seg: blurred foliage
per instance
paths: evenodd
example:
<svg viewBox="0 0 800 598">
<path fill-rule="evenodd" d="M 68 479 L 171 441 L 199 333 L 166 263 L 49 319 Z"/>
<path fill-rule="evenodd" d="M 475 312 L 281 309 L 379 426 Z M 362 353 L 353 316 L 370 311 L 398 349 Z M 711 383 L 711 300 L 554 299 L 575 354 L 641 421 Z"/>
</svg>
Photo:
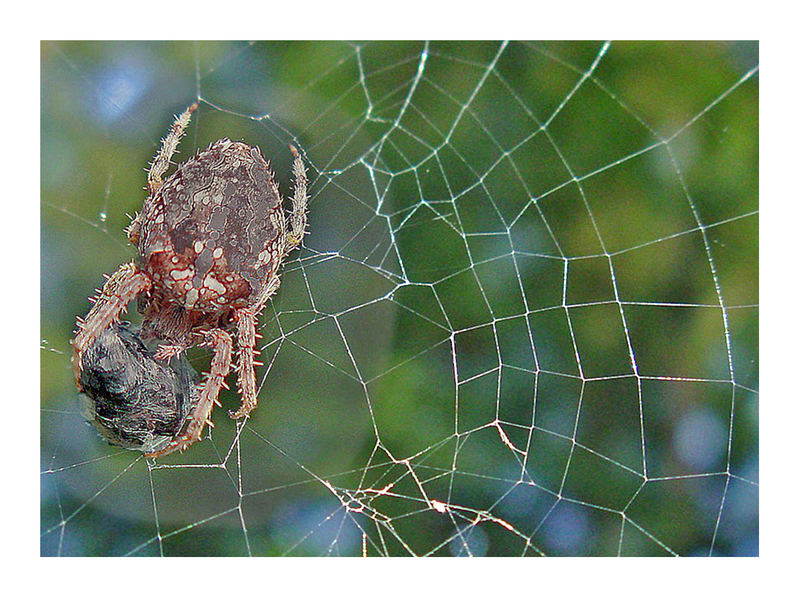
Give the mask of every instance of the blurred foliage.
<svg viewBox="0 0 800 598">
<path fill-rule="evenodd" d="M 42 44 L 42 248 L 41 305 L 42 555 L 278 555 L 360 554 L 364 538 L 368 554 L 745 555 L 758 553 L 758 99 L 758 44 L 632 42 L 602 43 L 387 42 L 360 44 L 317 42 L 46 42 Z M 175 114 L 195 100 L 201 105 L 181 146 L 182 158 L 222 136 L 258 145 L 271 160 L 285 195 L 290 188 L 290 141 L 302 149 L 310 168 L 312 202 L 306 247 L 286 263 L 281 291 L 261 319 L 264 345 L 260 406 L 242 431 L 224 413 L 238 404 L 234 391 L 225 394 L 210 438 L 154 467 L 139 455 L 104 445 L 82 419 L 71 379 L 68 338 L 103 275 L 135 255 L 121 231 L 144 198 L 145 169 Z M 206 368 L 209 356 L 200 349 L 190 354 L 196 368 Z M 163 468 L 164 463 L 209 466 Z"/>
</svg>

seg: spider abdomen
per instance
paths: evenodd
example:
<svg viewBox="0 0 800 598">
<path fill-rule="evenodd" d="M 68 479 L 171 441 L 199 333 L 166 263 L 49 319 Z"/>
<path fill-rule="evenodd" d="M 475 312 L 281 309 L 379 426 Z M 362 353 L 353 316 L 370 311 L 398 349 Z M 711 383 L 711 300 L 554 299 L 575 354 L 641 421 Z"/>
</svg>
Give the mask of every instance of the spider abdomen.
<svg viewBox="0 0 800 598">
<path fill-rule="evenodd" d="M 153 279 L 155 300 L 173 303 L 187 310 L 208 314 L 221 313 L 254 303 L 270 277 L 276 276 L 285 248 L 286 224 L 277 184 L 259 149 L 223 138 L 182 164 L 142 208 L 139 247 L 143 267 Z"/>
</svg>

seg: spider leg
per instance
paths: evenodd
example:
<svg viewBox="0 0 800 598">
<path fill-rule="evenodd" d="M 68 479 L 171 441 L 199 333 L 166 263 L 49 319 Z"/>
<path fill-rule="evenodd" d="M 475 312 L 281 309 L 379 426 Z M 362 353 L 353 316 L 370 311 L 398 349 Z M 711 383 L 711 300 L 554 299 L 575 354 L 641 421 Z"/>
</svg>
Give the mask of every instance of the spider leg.
<svg viewBox="0 0 800 598">
<path fill-rule="evenodd" d="M 185 110 L 181 115 L 177 116 L 167 136 L 162 140 L 161 148 L 152 161 L 148 174 L 148 188 L 151 195 L 155 193 L 160 187 L 162 183 L 161 177 L 169 167 L 171 158 L 177 148 L 181 137 L 190 120 L 192 113 L 197 109 L 198 104 L 194 103 Z"/>
<path fill-rule="evenodd" d="M 207 333 L 208 343 L 212 348 L 214 352 L 209 373 L 206 378 L 197 404 L 193 411 L 187 415 L 187 421 L 184 433 L 171 440 L 163 449 L 146 455 L 148 457 L 155 458 L 185 449 L 199 439 L 206 424 L 212 427 L 211 414 L 215 404 L 219 405 L 218 395 L 222 387 L 225 386 L 224 379 L 230 371 L 233 341 L 229 333 L 216 329 Z"/>
<path fill-rule="evenodd" d="M 291 232 L 287 235 L 285 253 L 287 254 L 300 245 L 306 232 L 307 220 L 307 211 L 308 201 L 307 188 L 308 182 L 305 165 L 297 149 L 292 144 L 289 147 L 294 157 L 293 165 L 294 183 L 294 193 L 292 199 L 292 213 L 290 217 L 290 222 Z"/>
<path fill-rule="evenodd" d="M 180 356 L 181 353 L 186 350 L 187 347 L 180 345 L 160 344 L 154 355 L 154 359 L 159 360 L 166 360 L 168 361 L 174 357 Z"/>
<path fill-rule="evenodd" d="M 248 415 L 257 405 L 255 369 L 255 364 L 262 365 L 254 360 L 260 352 L 255 348 L 257 339 L 256 326 L 258 313 L 254 308 L 237 310 L 235 315 L 237 323 L 238 365 L 238 376 L 237 380 L 241 399 L 241 404 L 238 410 L 229 414 L 232 418 L 237 419 Z"/>
<path fill-rule="evenodd" d="M 103 288 L 93 300 L 94 305 L 89 312 L 85 320 L 78 318 L 76 336 L 71 342 L 73 349 L 72 364 L 77 389 L 82 390 L 80 381 L 82 355 L 119 316 L 136 296 L 150 288 L 151 284 L 150 278 L 132 263 L 122 265 L 107 281 Z"/>
<path fill-rule="evenodd" d="M 254 366 L 262 364 L 254 359 L 260 353 L 256 348 L 256 341 L 259 336 L 256 331 L 256 325 L 260 314 L 267 302 L 280 286 L 280 280 L 277 275 L 273 275 L 258 303 L 254 307 L 238 309 L 235 313 L 235 319 L 237 323 L 238 363 L 238 383 L 241 399 L 241 404 L 238 410 L 229 414 L 232 418 L 237 419 L 247 415 L 257 406 L 257 392 Z"/>
</svg>

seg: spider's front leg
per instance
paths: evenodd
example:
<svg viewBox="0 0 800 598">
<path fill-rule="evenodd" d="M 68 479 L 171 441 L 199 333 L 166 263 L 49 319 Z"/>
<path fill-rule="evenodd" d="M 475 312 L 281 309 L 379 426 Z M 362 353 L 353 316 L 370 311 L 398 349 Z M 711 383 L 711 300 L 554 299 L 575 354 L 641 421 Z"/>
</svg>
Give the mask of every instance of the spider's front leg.
<svg viewBox="0 0 800 598">
<path fill-rule="evenodd" d="M 80 381 L 82 355 L 119 316 L 125 309 L 128 304 L 141 293 L 147 291 L 151 285 L 151 279 L 133 263 L 128 263 L 123 265 L 108 279 L 103 288 L 93 300 L 94 304 L 85 320 L 78 317 L 76 335 L 71 342 L 73 349 L 72 364 L 76 385 L 79 390 L 83 390 Z"/>
<path fill-rule="evenodd" d="M 188 414 L 184 432 L 169 442 L 163 449 L 146 455 L 148 457 L 155 458 L 185 449 L 199 439 L 206 424 L 212 427 L 211 415 L 214 405 L 219 405 L 218 396 L 221 389 L 225 384 L 224 380 L 230 370 L 232 353 L 232 338 L 227 332 L 217 329 L 207 333 L 208 339 L 207 343 L 213 349 L 214 353 L 211 363 L 210 371 L 203 386 L 199 400 L 192 412 Z"/>
<path fill-rule="evenodd" d="M 305 165 L 297 149 L 292 144 L 289 147 L 294 157 L 293 165 L 294 183 L 294 193 L 291 201 L 292 205 L 292 213 L 290 217 L 290 225 L 291 231 L 287 235 L 285 253 L 287 254 L 300 245 L 306 233 L 307 221 L 307 213 L 308 199 L 307 188 L 308 182 Z"/>
<path fill-rule="evenodd" d="M 153 197 L 163 183 L 162 177 L 169 167 L 171 159 L 190 120 L 193 112 L 198 108 L 198 104 L 194 103 L 185 110 L 181 115 L 177 116 L 168 134 L 162 140 L 160 149 L 151 162 L 147 178 L 148 200 L 144 200 L 146 206 L 149 199 Z M 144 210 L 135 215 L 126 230 L 128 241 L 134 245 L 138 245 L 143 224 L 146 217 Z"/>
<path fill-rule="evenodd" d="M 168 134 L 162 141 L 161 148 L 154 158 L 152 163 L 148 172 L 148 188 L 151 195 L 155 193 L 160 187 L 162 183 L 161 177 L 168 170 L 171 158 L 177 148 L 181 137 L 190 120 L 192 113 L 198 108 L 198 104 L 194 103 L 185 110 L 181 115 L 177 116 Z"/>
</svg>

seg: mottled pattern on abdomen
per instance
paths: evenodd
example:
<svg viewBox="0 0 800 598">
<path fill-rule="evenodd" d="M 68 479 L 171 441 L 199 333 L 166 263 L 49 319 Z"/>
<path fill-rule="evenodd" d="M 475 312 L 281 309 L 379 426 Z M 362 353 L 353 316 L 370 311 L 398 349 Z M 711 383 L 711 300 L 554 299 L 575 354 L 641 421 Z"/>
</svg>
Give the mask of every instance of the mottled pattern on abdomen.
<svg viewBox="0 0 800 598">
<path fill-rule="evenodd" d="M 268 165 L 257 148 L 223 138 L 181 165 L 165 182 L 143 209 L 140 251 L 144 264 L 154 282 L 154 292 L 189 310 L 225 311 L 232 306 L 241 307 L 257 297 L 267 279 L 277 272 L 284 251 L 285 221 L 277 185 Z"/>
</svg>

